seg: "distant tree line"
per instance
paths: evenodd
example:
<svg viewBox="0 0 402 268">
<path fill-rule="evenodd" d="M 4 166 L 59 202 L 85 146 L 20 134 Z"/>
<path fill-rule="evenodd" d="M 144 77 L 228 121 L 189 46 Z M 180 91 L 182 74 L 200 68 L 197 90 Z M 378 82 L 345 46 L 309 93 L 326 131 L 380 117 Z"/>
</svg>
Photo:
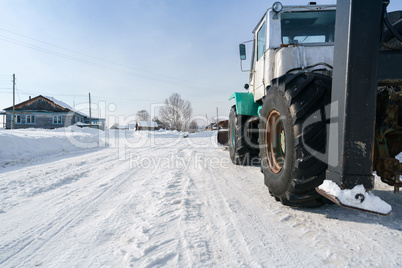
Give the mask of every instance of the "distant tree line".
<svg viewBox="0 0 402 268">
<path fill-rule="evenodd" d="M 190 123 L 193 111 L 192 108 L 191 103 L 187 100 L 182 99 L 178 93 L 174 93 L 168 98 L 164 100 L 164 106 L 160 110 L 159 114 L 162 121 L 173 130 L 186 131 L 190 128 L 196 126 L 196 121 Z"/>
<path fill-rule="evenodd" d="M 178 93 L 174 93 L 168 98 L 164 100 L 164 106 L 160 109 L 159 114 L 159 120 L 163 122 L 168 129 L 180 131 L 186 131 L 190 130 L 192 131 L 196 131 L 198 127 L 197 122 L 194 120 L 190 122 L 193 112 L 192 108 L 191 103 L 187 100 L 182 99 Z M 136 121 L 150 121 L 151 117 L 147 110 L 141 110 L 136 113 Z"/>
<path fill-rule="evenodd" d="M 148 112 L 145 110 L 141 110 L 137 112 L 136 117 L 137 121 L 148 121 L 150 120 L 150 116 Z"/>
</svg>

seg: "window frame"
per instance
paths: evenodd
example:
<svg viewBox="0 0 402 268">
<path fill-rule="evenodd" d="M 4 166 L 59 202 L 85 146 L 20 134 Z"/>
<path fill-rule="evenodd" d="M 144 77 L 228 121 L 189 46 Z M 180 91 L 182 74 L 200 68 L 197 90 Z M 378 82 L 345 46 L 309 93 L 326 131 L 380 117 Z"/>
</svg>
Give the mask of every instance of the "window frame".
<svg viewBox="0 0 402 268">
<path fill-rule="evenodd" d="M 34 114 L 27 114 L 25 117 L 25 124 L 32 125 L 36 124 L 36 115 Z M 33 121 L 33 122 L 29 122 L 28 124 L 28 117 L 31 118 L 30 120 L 31 121 L 32 121 L 32 120 L 31 120 L 33 118 Z"/>
<path fill-rule="evenodd" d="M 267 32 L 266 34 L 267 29 L 266 24 L 266 20 L 264 20 L 264 21 L 259 28 L 256 34 L 256 49 L 255 51 L 257 55 L 256 60 L 257 61 L 259 61 L 265 53 L 267 45 Z M 262 38 L 260 38 L 260 33 L 264 34 L 263 38 L 263 43 L 262 48 L 261 46 L 262 51 L 260 51 L 260 41 L 262 41 Z"/>
<path fill-rule="evenodd" d="M 14 124 L 22 124 L 22 121 L 21 114 L 15 114 L 14 117 Z M 17 120 L 15 119 L 19 118 L 19 122 L 17 122 Z M 12 113 L 11 116 L 12 118 Z"/>
<path fill-rule="evenodd" d="M 335 27 L 335 19 L 336 15 L 335 10 L 322 10 L 320 11 L 292 11 L 281 13 L 280 21 L 281 37 L 281 43 L 287 45 L 291 45 L 295 43 L 289 41 L 292 40 L 297 41 L 296 44 L 305 46 L 312 45 L 330 45 L 334 43 Z M 327 14 L 326 17 L 333 16 L 334 18 L 334 25 L 331 24 L 333 23 L 325 24 L 322 23 L 314 26 L 314 31 L 306 29 L 297 33 L 297 31 L 301 29 L 297 28 L 296 30 L 293 29 L 294 32 L 293 39 L 290 39 L 291 35 L 288 35 L 289 32 L 285 30 L 285 20 L 289 22 L 292 20 L 296 21 L 297 20 L 309 20 L 322 18 L 322 16 L 312 17 L 308 15 L 311 14 L 319 14 L 317 13 Z M 310 41 L 306 42 L 305 40 L 309 38 L 319 38 L 324 36 L 324 41 Z M 298 39 L 304 37 L 304 40 L 300 43 Z M 287 16 L 287 15 L 292 16 L 293 14 L 293 18 L 283 18 Z M 285 42 L 285 38 L 287 38 L 287 42 Z M 303 17 L 304 14 L 308 16 Z M 299 18 L 295 17 L 299 15 Z M 285 31 L 287 34 L 286 36 Z"/>
<path fill-rule="evenodd" d="M 63 119 L 62 115 L 53 115 L 52 118 L 52 124 L 57 125 L 62 125 L 63 123 Z M 55 118 L 60 118 L 60 122 L 55 122 Z"/>
</svg>

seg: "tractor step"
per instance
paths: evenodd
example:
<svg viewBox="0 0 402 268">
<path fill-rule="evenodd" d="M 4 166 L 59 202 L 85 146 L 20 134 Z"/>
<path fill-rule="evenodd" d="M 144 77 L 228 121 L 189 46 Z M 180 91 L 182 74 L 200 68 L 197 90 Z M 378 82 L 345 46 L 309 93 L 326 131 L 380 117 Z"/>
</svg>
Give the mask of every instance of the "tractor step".
<svg viewBox="0 0 402 268">
<path fill-rule="evenodd" d="M 381 215 L 386 216 L 390 215 L 392 208 L 390 205 L 377 196 L 376 196 L 370 192 L 366 192 L 366 191 L 363 185 L 358 185 L 351 189 L 347 189 L 341 190 L 339 186 L 336 183 L 329 180 L 325 180 L 321 185 L 316 188 L 316 191 L 323 196 L 335 203 L 343 207 L 354 209 L 362 211 Z"/>
</svg>

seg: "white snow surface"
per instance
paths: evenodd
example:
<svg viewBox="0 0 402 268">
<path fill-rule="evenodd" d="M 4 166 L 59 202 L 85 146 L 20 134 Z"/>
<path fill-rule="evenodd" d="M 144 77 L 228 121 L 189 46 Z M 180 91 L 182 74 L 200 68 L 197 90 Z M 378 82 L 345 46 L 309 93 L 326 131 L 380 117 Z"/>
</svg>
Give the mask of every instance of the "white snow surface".
<svg viewBox="0 0 402 268">
<path fill-rule="evenodd" d="M 152 132 L 137 132 L 118 130 L 104 131 L 74 128 L 47 131 L 43 130 L 0 130 L 0 267 L 377 267 L 402 267 L 402 210 L 401 195 L 393 195 L 393 188 L 383 184 L 376 177 L 376 189 L 372 192 L 393 206 L 392 215 L 385 217 L 329 205 L 313 209 L 297 209 L 284 206 L 270 196 L 263 182 L 263 177 L 258 166 L 247 167 L 235 166 L 230 161 L 228 152 L 217 148 L 214 132 L 191 134 L 185 139 L 182 133 L 162 131 Z"/>
<path fill-rule="evenodd" d="M 39 129 L 21 129 L 10 131 L 4 129 L 0 129 L 0 168 L 9 165 L 14 165 L 20 163 L 25 163 L 37 160 L 47 156 L 59 155 L 77 151 L 87 151 L 91 148 L 97 148 L 105 146 L 100 138 L 99 134 L 103 135 L 99 130 L 88 128 L 80 128 L 76 126 L 69 126 L 71 127 L 51 130 Z"/>
<path fill-rule="evenodd" d="M 339 186 L 335 182 L 328 180 L 324 180 L 323 184 L 320 185 L 319 188 L 329 194 L 335 197 L 339 200 L 341 204 L 356 208 L 379 213 L 384 215 L 390 213 L 392 209 L 390 205 L 382 200 L 380 197 L 376 196 L 371 192 L 366 192 L 366 191 L 363 185 L 357 185 L 352 189 L 347 189 L 341 190 Z M 365 199 L 356 198 L 357 195 L 361 195 L 360 196 Z"/>
</svg>

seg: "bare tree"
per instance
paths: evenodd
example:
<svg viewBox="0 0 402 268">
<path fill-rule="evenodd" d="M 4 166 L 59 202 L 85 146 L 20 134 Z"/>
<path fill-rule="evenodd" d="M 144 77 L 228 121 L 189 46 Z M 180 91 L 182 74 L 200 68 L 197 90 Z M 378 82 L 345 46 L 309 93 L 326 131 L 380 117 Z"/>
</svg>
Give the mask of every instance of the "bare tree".
<svg viewBox="0 0 402 268">
<path fill-rule="evenodd" d="M 198 125 L 196 120 L 192 120 L 190 124 L 189 125 L 189 130 L 192 132 L 196 132 L 198 128 Z"/>
<path fill-rule="evenodd" d="M 150 120 L 150 116 L 148 112 L 145 110 L 142 110 L 138 111 L 136 115 L 136 119 L 139 121 L 148 121 Z"/>
<path fill-rule="evenodd" d="M 163 121 L 170 125 L 171 128 L 179 131 L 188 129 L 188 124 L 192 115 L 192 110 L 191 103 L 187 100 L 183 100 L 178 93 L 173 93 L 169 98 L 164 100 L 164 106 L 160 110 L 160 116 Z"/>
</svg>

